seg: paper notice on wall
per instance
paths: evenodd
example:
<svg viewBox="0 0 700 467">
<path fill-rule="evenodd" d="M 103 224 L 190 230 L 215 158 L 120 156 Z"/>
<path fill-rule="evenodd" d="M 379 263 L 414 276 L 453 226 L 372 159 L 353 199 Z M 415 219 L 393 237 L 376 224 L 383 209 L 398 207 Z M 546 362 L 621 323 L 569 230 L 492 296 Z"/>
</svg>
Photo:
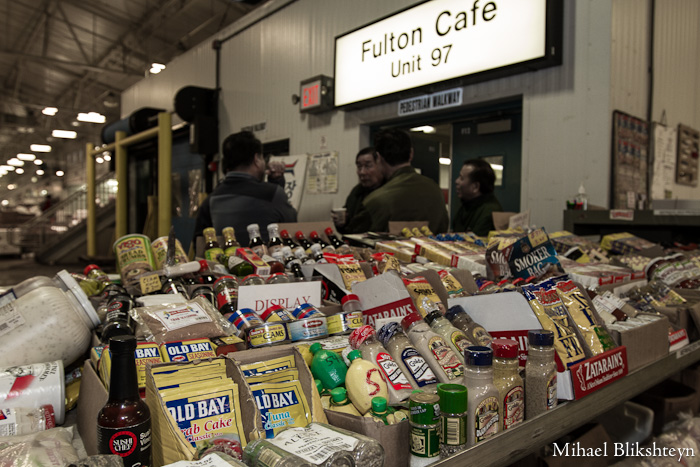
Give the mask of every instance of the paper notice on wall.
<svg viewBox="0 0 700 467">
<path fill-rule="evenodd" d="M 273 160 L 285 163 L 285 170 L 284 174 L 285 180 L 285 185 L 284 189 L 291 204 L 297 211 L 300 209 L 306 172 L 308 155 L 298 155 L 294 156 L 275 156 Z"/>
<path fill-rule="evenodd" d="M 655 122 L 653 132 L 653 168 L 651 180 L 651 199 L 668 199 L 672 197 L 672 192 L 675 179 L 677 136 L 677 129 L 659 124 Z"/>
<path fill-rule="evenodd" d="M 338 151 L 326 152 L 310 155 L 307 169 L 306 186 L 306 193 L 313 194 L 332 194 L 338 192 Z"/>
</svg>

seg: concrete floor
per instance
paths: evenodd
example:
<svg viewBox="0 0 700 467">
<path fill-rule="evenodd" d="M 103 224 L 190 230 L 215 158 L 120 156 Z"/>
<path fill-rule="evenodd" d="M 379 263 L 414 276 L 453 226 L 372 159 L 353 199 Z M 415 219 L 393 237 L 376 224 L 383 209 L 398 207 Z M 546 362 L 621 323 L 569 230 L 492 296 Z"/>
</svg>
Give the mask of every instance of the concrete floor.
<svg viewBox="0 0 700 467">
<path fill-rule="evenodd" d="M 43 276 L 52 277 L 59 271 L 64 269 L 72 273 L 81 273 L 87 264 L 77 263 L 73 264 L 51 265 L 45 265 L 37 263 L 33 258 L 26 259 L 15 256 L 0 257 L 0 287 L 8 287 L 17 284 L 26 279 L 38 276 Z"/>
</svg>

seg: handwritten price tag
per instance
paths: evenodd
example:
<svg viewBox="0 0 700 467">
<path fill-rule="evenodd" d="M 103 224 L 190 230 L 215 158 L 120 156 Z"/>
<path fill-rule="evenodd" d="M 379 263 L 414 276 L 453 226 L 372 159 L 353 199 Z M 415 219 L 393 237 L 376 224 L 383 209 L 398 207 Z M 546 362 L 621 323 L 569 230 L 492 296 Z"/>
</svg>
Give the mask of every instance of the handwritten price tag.
<svg viewBox="0 0 700 467">
<path fill-rule="evenodd" d="M 541 244 L 546 242 L 548 239 L 547 234 L 541 229 L 537 229 L 529 234 L 529 239 L 532 247 L 534 248 Z"/>
<path fill-rule="evenodd" d="M 140 277 L 140 283 L 141 291 L 143 295 L 146 295 L 160 290 L 162 285 L 158 274 L 150 274 Z"/>
</svg>

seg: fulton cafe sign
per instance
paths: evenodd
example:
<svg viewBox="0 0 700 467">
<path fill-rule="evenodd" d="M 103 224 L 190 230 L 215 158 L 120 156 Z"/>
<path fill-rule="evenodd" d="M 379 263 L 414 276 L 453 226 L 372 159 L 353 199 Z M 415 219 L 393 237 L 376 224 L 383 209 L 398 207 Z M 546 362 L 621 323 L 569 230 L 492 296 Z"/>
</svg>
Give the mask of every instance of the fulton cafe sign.
<svg viewBox="0 0 700 467">
<path fill-rule="evenodd" d="M 560 64 L 560 35 L 553 32 L 561 26 L 561 0 L 431 0 L 337 37 L 335 45 L 335 106 L 341 106 L 464 76 L 473 76 L 497 70 L 501 76 L 531 69 Z"/>
</svg>

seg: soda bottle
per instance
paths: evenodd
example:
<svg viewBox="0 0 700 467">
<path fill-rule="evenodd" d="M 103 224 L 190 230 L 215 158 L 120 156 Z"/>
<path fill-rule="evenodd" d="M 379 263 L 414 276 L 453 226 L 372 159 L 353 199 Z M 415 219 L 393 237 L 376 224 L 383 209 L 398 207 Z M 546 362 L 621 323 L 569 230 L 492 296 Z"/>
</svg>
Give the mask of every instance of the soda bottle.
<svg viewBox="0 0 700 467">
<path fill-rule="evenodd" d="M 321 246 L 322 250 L 325 252 L 331 253 L 335 253 L 335 247 L 329 244 L 322 239 L 316 231 L 312 231 L 310 234 L 310 237 L 313 242 Z"/>
<path fill-rule="evenodd" d="M 288 230 L 284 229 L 280 231 L 280 236 L 282 239 L 284 244 L 292 249 L 293 249 L 299 246 L 296 242 L 294 242 L 289 235 Z"/>
<path fill-rule="evenodd" d="M 205 243 L 205 252 L 204 254 L 206 259 L 212 261 L 218 261 L 219 255 L 223 255 L 224 253 L 223 249 L 220 246 L 216 238 L 216 230 L 212 227 L 208 227 L 203 230 L 203 234 Z"/>
<path fill-rule="evenodd" d="M 269 241 L 267 246 L 268 248 L 269 254 L 271 254 L 282 249 L 284 243 L 281 238 L 279 232 L 279 228 L 278 224 L 274 223 L 267 226 L 268 232 Z"/>
<path fill-rule="evenodd" d="M 232 227 L 226 227 L 222 230 L 222 234 L 224 238 L 224 253 L 227 257 L 234 256 L 237 249 L 241 247 L 240 243 L 236 240 L 234 228 Z"/>
<path fill-rule="evenodd" d="M 302 231 L 296 231 L 295 236 L 300 245 L 306 250 L 304 251 L 309 251 L 312 245 L 312 244 L 304 235 Z"/>
<path fill-rule="evenodd" d="M 97 422 L 97 445 L 99 454 L 110 454 L 120 456 L 125 467 L 147 467 L 151 465 L 151 419 L 148 406 L 141 399 L 139 395 L 138 383 L 135 360 L 136 340 L 135 336 L 118 336 L 111 339 L 109 345 L 112 357 L 112 363 L 108 401 L 99 412 Z"/>
<path fill-rule="evenodd" d="M 260 229 L 258 224 L 251 224 L 247 226 L 247 230 L 250 238 L 249 247 L 252 250 L 259 256 L 267 255 L 268 251 L 267 247 L 262 238 L 260 233 Z"/>
</svg>

